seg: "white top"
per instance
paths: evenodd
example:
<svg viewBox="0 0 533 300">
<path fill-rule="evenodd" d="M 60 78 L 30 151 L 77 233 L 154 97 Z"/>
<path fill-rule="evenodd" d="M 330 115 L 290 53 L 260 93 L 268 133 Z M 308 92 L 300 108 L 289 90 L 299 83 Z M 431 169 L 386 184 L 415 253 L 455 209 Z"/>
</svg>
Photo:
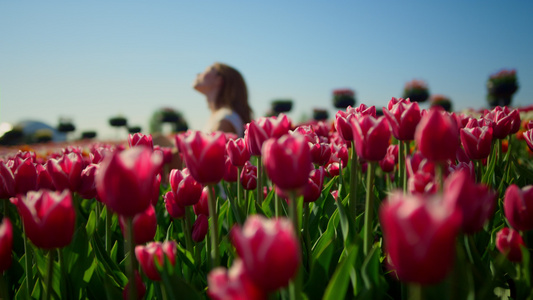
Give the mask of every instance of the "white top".
<svg viewBox="0 0 533 300">
<path fill-rule="evenodd" d="M 244 137 L 244 124 L 242 120 L 238 114 L 227 107 L 224 107 L 219 109 L 211 115 L 204 129 L 204 131 L 208 132 L 212 132 L 216 130 L 220 121 L 225 120 L 229 121 L 232 124 L 236 131 L 236 134 L 240 137 Z"/>
</svg>

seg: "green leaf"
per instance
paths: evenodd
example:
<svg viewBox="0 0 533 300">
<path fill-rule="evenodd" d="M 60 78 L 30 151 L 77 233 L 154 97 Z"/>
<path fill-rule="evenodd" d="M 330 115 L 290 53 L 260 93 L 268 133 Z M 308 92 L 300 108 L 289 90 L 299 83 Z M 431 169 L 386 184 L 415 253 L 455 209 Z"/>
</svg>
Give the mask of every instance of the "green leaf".
<svg viewBox="0 0 533 300">
<path fill-rule="evenodd" d="M 88 238 L 92 237 L 96 229 L 96 217 L 94 211 L 91 211 L 85 228 L 87 233 Z"/>
<path fill-rule="evenodd" d="M 100 239 L 93 237 L 91 240 L 91 244 L 93 247 L 96 257 L 101 264 L 104 268 L 109 277 L 113 278 L 116 283 L 120 286 L 125 286 L 128 281 L 127 277 L 124 274 L 120 268 L 109 256 L 106 252 L 104 247 Z"/>
<path fill-rule="evenodd" d="M 362 249 L 356 245 L 352 245 L 348 250 L 348 255 L 343 258 L 341 262 L 339 262 L 338 266 L 335 272 L 326 289 L 323 299 L 326 300 L 332 300 L 345 299 L 347 293 L 348 287 L 350 280 L 350 273 L 354 270 L 354 266 L 358 252 Z"/>
</svg>

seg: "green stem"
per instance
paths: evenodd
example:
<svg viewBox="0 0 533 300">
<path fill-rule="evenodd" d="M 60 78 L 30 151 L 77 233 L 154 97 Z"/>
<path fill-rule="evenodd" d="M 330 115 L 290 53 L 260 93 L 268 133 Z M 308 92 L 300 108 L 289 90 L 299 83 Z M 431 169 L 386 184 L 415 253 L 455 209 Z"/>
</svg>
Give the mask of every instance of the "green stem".
<svg viewBox="0 0 533 300">
<path fill-rule="evenodd" d="M 0 274 L 0 299 L 11 299 L 9 296 L 9 294 L 8 287 L 3 274 L 1 272 Z"/>
<path fill-rule="evenodd" d="M 28 294 L 29 295 L 31 295 L 33 287 L 33 281 L 32 260 L 33 253 L 31 248 L 28 244 L 28 240 L 27 236 L 25 232 L 25 226 L 23 226 L 24 233 L 24 237 L 23 242 L 24 240 L 25 261 L 26 281 L 26 286 Z"/>
<path fill-rule="evenodd" d="M 51 299 L 52 289 L 52 288 L 53 266 L 55 258 L 55 250 L 52 250 L 48 251 L 47 272 L 45 280 L 45 289 L 44 300 L 48 300 Z"/>
<path fill-rule="evenodd" d="M 106 251 L 109 255 L 111 253 L 112 245 L 112 232 L 111 228 L 112 224 L 112 215 L 108 208 L 106 207 L 105 231 L 105 245 Z"/>
<path fill-rule="evenodd" d="M 260 207 L 263 201 L 263 172 L 262 161 L 260 156 L 258 156 L 257 159 L 257 197 L 256 201 Z"/>
<path fill-rule="evenodd" d="M 423 299 L 422 285 L 416 283 L 412 283 L 410 284 L 409 285 L 409 300 L 419 300 Z"/>
<path fill-rule="evenodd" d="M 243 168 L 239 166 L 238 169 L 237 188 L 237 202 L 240 209 L 238 210 L 243 211 L 242 207 L 245 207 L 243 202 L 242 195 L 243 188 L 240 180 Z M 245 214 L 246 216 L 246 211 Z"/>
<path fill-rule="evenodd" d="M 127 275 L 129 282 L 129 300 L 137 300 L 137 293 L 135 275 L 135 271 L 134 273 L 136 263 L 135 252 L 134 234 L 133 225 L 133 217 L 128 217 L 126 221 L 127 221 L 126 231 L 127 235 L 127 240 L 126 242 L 129 249 L 128 260 L 126 267 Z"/>
<path fill-rule="evenodd" d="M 352 140 L 351 150 L 352 148 L 351 155 L 350 178 L 350 185 L 349 212 L 351 220 L 355 220 L 357 215 L 357 206 L 358 182 L 358 159 L 357 154 L 355 148 L 354 142 Z"/>
<path fill-rule="evenodd" d="M 184 216 L 181 220 L 182 229 L 185 237 L 186 250 L 192 254 L 192 250 L 193 245 L 191 231 L 189 218 L 189 214 L 188 210 L 191 208 L 188 206 L 185 207 L 185 212 Z"/>
<path fill-rule="evenodd" d="M 304 203 L 304 209 L 303 230 L 305 246 L 306 246 L 307 259 L 306 264 L 307 262 L 307 268 L 310 273 L 312 263 L 311 242 L 310 232 L 309 228 L 310 210 L 310 204 L 308 203 Z"/>
<path fill-rule="evenodd" d="M 365 210 L 364 225 L 365 229 L 364 234 L 364 253 L 366 257 L 370 250 L 373 243 L 373 233 L 372 235 L 373 227 L 373 218 L 374 202 L 373 191 L 374 181 L 374 177 L 376 162 L 368 162 L 367 179 L 366 201 L 365 206 Z"/>
<path fill-rule="evenodd" d="M 275 211 L 275 215 L 276 217 L 280 217 L 281 215 L 281 200 L 277 194 L 278 193 L 274 193 L 274 197 Z M 272 188 L 275 189 L 275 188 L 274 184 Z"/>
<path fill-rule="evenodd" d="M 216 198 L 213 187 L 212 185 L 208 185 L 209 194 L 208 201 L 208 206 L 209 212 L 212 222 L 210 229 L 210 234 L 211 248 L 210 255 L 212 263 L 212 268 L 218 267 L 220 263 L 219 251 L 218 238 L 218 215 L 216 209 Z"/>
<path fill-rule="evenodd" d="M 70 288 L 68 276 L 69 276 L 64 262 L 63 249 L 57 249 L 60 269 L 61 278 L 63 278 L 62 283 L 66 284 L 66 289 L 61 289 L 62 295 L 61 295 L 63 299 L 68 299 L 67 295 L 70 295 L 70 293 L 64 293 Z"/>
<path fill-rule="evenodd" d="M 404 173 L 403 171 L 405 168 L 405 164 L 404 147 L 405 145 L 403 141 L 399 140 L 398 143 L 399 147 L 398 156 L 398 168 L 397 173 L 398 175 L 397 177 L 398 187 L 400 184 L 403 190 L 406 194 L 406 190 L 404 185 L 403 184 L 403 177 Z"/>
<path fill-rule="evenodd" d="M 299 203 L 297 194 L 294 190 L 289 192 L 290 198 L 289 208 L 289 212 L 290 218 L 293 224 L 297 240 L 300 241 L 301 234 L 300 231 L 298 211 L 298 203 Z M 290 300 L 297 300 L 301 299 L 302 282 L 303 278 L 302 275 L 301 260 L 299 266 L 296 277 L 290 282 L 289 288 Z"/>
<path fill-rule="evenodd" d="M 435 173 L 436 178 L 435 178 L 437 185 L 439 194 L 440 193 L 442 193 L 444 184 L 444 163 L 442 162 L 436 162 L 435 167 Z"/>
</svg>

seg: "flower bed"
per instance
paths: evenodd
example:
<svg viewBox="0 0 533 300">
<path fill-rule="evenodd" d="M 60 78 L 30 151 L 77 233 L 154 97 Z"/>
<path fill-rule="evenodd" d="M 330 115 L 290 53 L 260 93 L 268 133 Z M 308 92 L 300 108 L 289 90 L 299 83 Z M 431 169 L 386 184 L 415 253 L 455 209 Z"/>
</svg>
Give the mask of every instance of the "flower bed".
<svg viewBox="0 0 533 300">
<path fill-rule="evenodd" d="M 338 111 L 334 123 L 317 122 L 295 127 L 285 114 L 257 119 L 249 123 L 243 140 L 219 132 L 211 134 L 190 131 L 174 136 L 185 168 L 168 169 L 173 157 L 172 149 L 154 146 L 150 135 L 130 134 L 127 145 L 88 142 L 75 145 L 45 146 L 3 153 L 0 163 L 0 192 L 2 220 L 0 226 L 0 298 L 75 299 L 139 299 L 398 299 L 533 298 L 531 279 L 533 230 L 533 161 L 533 123 L 517 110 L 499 106 L 476 116 L 445 112 L 438 107 L 423 112 L 416 102 L 393 98 L 378 118 L 375 107 L 361 106 Z"/>
</svg>

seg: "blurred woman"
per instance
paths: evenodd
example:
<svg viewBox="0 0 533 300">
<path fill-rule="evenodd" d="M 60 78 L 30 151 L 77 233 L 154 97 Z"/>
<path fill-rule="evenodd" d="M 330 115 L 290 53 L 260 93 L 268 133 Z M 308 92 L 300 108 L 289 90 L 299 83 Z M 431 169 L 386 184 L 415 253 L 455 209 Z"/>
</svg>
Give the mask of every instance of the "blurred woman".
<svg viewBox="0 0 533 300">
<path fill-rule="evenodd" d="M 248 94 L 246 84 L 241 74 L 235 69 L 225 64 L 217 62 L 206 68 L 203 73 L 198 74 L 193 86 L 195 90 L 205 95 L 211 114 L 204 129 L 207 132 L 220 131 L 237 134 L 240 138 L 244 136 L 244 126 L 251 121 L 252 111 L 248 103 Z"/>
</svg>

